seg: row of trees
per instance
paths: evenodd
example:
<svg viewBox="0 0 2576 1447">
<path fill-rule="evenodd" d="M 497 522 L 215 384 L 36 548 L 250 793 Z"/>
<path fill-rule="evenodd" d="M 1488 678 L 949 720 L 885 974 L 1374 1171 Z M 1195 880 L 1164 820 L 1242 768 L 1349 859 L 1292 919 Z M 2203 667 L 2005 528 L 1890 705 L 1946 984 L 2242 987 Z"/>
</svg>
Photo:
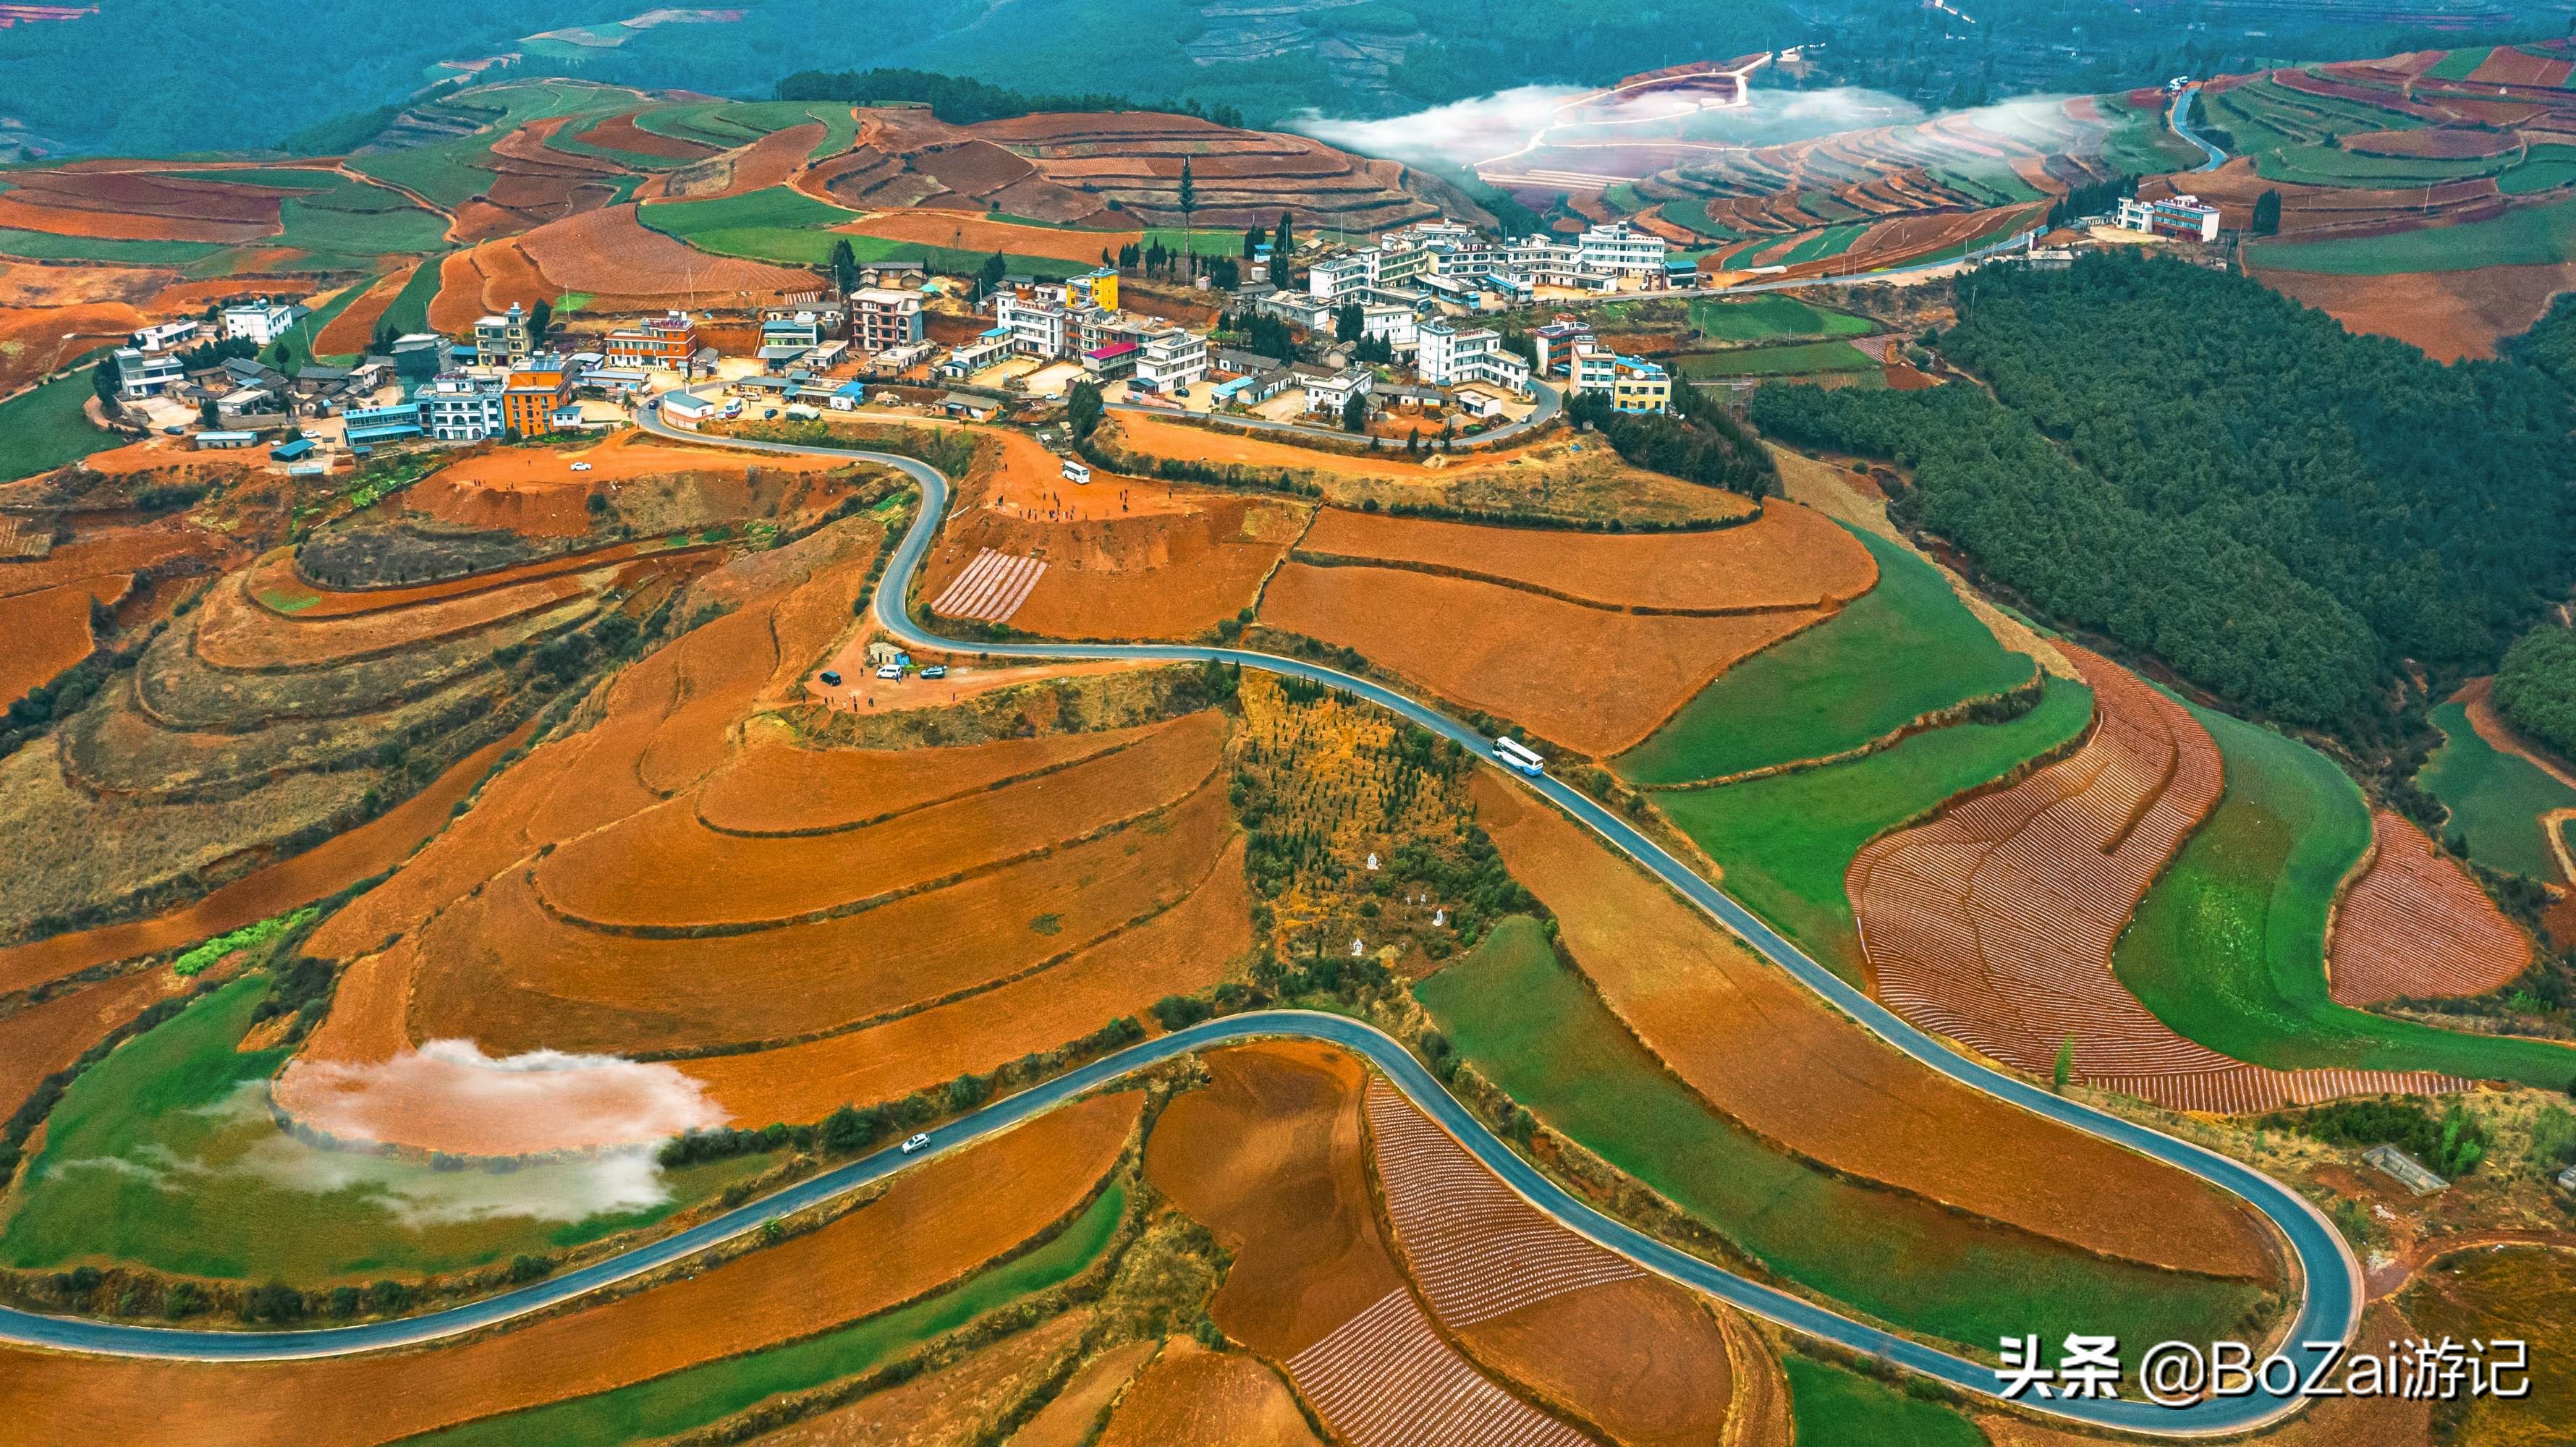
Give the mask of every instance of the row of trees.
<svg viewBox="0 0 2576 1447">
<path fill-rule="evenodd" d="M 799 71 L 777 82 L 775 98 L 785 101 L 836 101 L 866 104 L 892 102 L 925 104 L 938 119 L 960 125 L 1045 112 L 1121 112 L 1141 109 L 1197 116 L 1219 125 L 1239 127 L 1245 122 L 1239 109 L 1226 105 L 1207 106 L 1196 99 L 1168 100 L 1145 107 L 1118 93 L 1032 94 L 968 78 L 915 69 L 878 67 L 863 71 Z"/>
<path fill-rule="evenodd" d="M 1687 385 L 1676 387 L 1673 413 L 1621 413 L 1599 392 L 1570 395 L 1565 409 L 1572 422 L 1594 426 L 1628 464 L 1761 500 L 1778 492 L 1778 475 L 1770 455 L 1753 436 L 1721 408 L 1700 404 Z"/>
<path fill-rule="evenodd" d="M 2492 699 L 2495 708 L 2513 727 L 2563 755 L 2576 758 L 2576 632 L 2549 623 L 2519 638 L 2506 652 L 2494 680 Z"/>
<path fill-rule="evenodd" d="M 1767 387 L 1754 404 L 1756 421 L 1806 443 L 1895 458 L 1917 469 L 1911 516 L 1972 550 L 1996 576 L 2054 614 L 2164 656 L 2201 685 L 2305 724 L 2356 725 L 2401 657 L 2453 674 L 2486 668 L 2539 603 L 2576 581 L 2576 459 L 2566 447 L 2576 406 L 2542 371 L 2502 362 L 2442 366 L 2392 339 L 2356 335 L 2247 278 L 2172 261 L 2103 255 L 2061 272 L 1982 271 L 1960 284 L 1959 321 L 1939 347 L 1992 386 L 1994 400 L 1968 388 L 1886 397 Z"/>
</svg>

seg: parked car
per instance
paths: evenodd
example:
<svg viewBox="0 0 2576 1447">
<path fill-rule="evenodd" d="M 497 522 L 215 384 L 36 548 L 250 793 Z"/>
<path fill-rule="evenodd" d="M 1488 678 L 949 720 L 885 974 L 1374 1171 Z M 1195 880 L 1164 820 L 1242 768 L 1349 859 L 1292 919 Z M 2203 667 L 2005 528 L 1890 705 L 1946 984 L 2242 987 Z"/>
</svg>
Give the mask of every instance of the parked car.
<svg viewBox="0 0 2576 1447">
<path fill-rule="evenodd" d="M 842 682 L 842 677 L 837 671 L 825 670 L 820 673 L 820 681 L 827 687 L 838 687 Z"/>
<path fill-rule="evenodd" d="M 572 463 L 569 469 L 575 473 L 593 471 L 593 464 L 586 461 Z"/>
<path fill-rule="evenodd" d="M 926 680 L 944 679 L 948 673 L 948 666 L 935 664 L 924 667 L 921 671 L 921 677 Z"/>
<path fill-rule="evenodd" d="M 926 1133 L 917 1133 L 903 1142 L 900 1150 L 905 1154 L 911 1154 L 927 1147 L 930 1142 L 930 1136 Z"/>
<path fill-rule="evenodd" d="M 876 678 L 892 680 L 903 678 L 904 669 L 900 664 L 890 663 L 880 666 L 876 671 Z"/>
<path fill-rule="evenodd" d="M 776 419 L 779 415 L 778 409 L 770 408 L 763 411 L 763 415 L 764 419 Z"/>
</svg>

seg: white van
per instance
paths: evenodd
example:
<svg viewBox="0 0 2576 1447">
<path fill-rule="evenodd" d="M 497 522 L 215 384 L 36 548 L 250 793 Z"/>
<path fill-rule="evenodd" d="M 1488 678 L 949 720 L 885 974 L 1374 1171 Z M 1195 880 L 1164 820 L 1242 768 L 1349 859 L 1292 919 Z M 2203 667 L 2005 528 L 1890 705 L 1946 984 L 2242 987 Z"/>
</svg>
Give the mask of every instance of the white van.
<svg viewBox="0 0 2576 1447">
<path fill-rule="evenodd" d="M 1063 461 L 1061 471 L 1064 478 L 1079 485 L 1086 484 L 1091 480 L 1091 470 L 1087 465 L 1079 461 L 1068 458 Z"/>
</svg>

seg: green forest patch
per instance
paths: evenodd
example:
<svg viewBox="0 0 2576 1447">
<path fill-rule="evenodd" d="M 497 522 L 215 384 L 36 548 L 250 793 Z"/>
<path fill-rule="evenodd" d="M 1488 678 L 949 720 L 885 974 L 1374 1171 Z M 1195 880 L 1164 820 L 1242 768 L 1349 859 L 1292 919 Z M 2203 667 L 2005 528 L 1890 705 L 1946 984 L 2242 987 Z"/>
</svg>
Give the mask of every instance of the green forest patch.
<svg viewBox="0 0 2576 1447">
<path fill-rule="evenodd" d="M 91 372 L 82 369 L 0 403 L 0 481 L 15 480 L 51 470 L 121 444 L 124 438 L 89 424 L 85 408 L 95 389 Z"/>
<path fill-rule="evenodd" d="M 1127 1203 L 1125 1187 L 1113 1184 L 1064 1230 L 1036 1249 L 913 1304 L 788 1345 L 693 1367 L 651 1381 L 436 1433 L 416 1440 L 439 1447 L 503 1447 L 507 1444 L 616 1443 L 665 1437 L 706 1425 L 778 1394 L 804 1390 L 869 1371 L 995 1308 L 1076 1277 L 1100 1258 L 1112 1239 Z"/>
<path fill-rule="evenodd" d="M 1504 919 L 1474 951 L 1416 986 L 1418 996 L 1456 1048 L 1515 1099 L 1616 1166 L 1648 1183 L 1779 1275 L 1880 1320 L 1985 1351 L 1999 1338 L 2036 1330 L 2052 1341 L 2067 1331 L 2153 1333 L 2138 1340 L 2223 1331 L 2256 1301 L 2256 1288 L 2106 1261 L 1909 1195 L 1858 1185 L 1770 1148 L 1706 1105 L 1628 1033 L 1578 976 L 1559 962 L 1542 926 L 1524 916 Z"/>
<path fill-rule="evenodd" d="M 1805 759 L 1827 757 L 1875 741 L 1927 714 L 2009 690 L 2029 681 L 2035 666 L 2027 656 L 2006 651 L 1935 567 L 1900 545 L 1858 529 L 1849 529 L 1873 555 L 1880 573 L 1876 586 L 1825 621 L 1763 651 L 1722 674 L 1645 741 L 1615 761 L 1620 774 L 1637 783 L 1670 784 L 1726 777 Z"/>
<path fill-rule="evenodd" d="M 2215 711 L 2191 708 L 2221 748 L 2227 789 L 2220 804 L 2142 900 L 2113 954 L 2115 974 L 2148 1008 L 2175 1031 L 2231 1057 L 2284 1069 L 2315 1067 L 2433 1071 L 2473 1078 L 2506 1078 L 2557 1090 L 2576 1076 L 2576 1051 L 2543 1042 L 2448 1031 L 2339 1006 L 2329 996 L 2325 965 L 2327 924 L 2338 886 L 2370 845 L 2369 807 L 2353 782 L 2325 755 L 2293 739 Z"/>
<path fill-rule="evenodd" d="M 2469 857 L 2480 864 L 2555 883 L 2559 874 L 2539 816 L 2553 809 L 2576 807 L 2576 792 L 2524 759 L 2496 750 L 2473 730 L 2462 704 L 2453 701 L 2432 711 L 2430 718 L 2445 736 L 2445 744 L 2431 755 L 2416 782 L 2441 801 L 2451 813 L 2444 835 L 2465 835 Z"/>
<path fill-rule="evenodd" d="M 1983 1447 L 1987 1440 L 1982 1431 L 1957 1413 L 1934 1402 L 1914 1398 L 1885 1383 L 1792 1351 L 1781 1360 L 1790 1390 L 1795 1441 L 1802 1447 Z"/>
<path fill-rule="evenodd" d="M 174 1273 L 237 1280 L 281 1278 L 300 1289 L 375 1276 L 463 1270 L 550 1248 L 570 1222 L 526 1214 L 439 1220 L 438 1204 L 488 1205 L 505 1197 L 479 1188 L 505 1179 L 507 1201 L 574 1189 L 582 1163 L 531 1165 L 497 1178 L 480 1171 L 440 1172 L 426 1164 L 322 1150 L 281 1131 L 268 1112 L 265 1083 L 292 1051 L 236 1051 L 272 981 L 258 972 L 220 987 L 167 1022 L 129 1041 L 76 1079 L 50 1116 L 43 1150 L 21 1184 L 19 1205 L 0 1234 L 0 1262 L 26 1269 L 90 1260 L 128 1262 Z M 766 1158 L 752 1156 L 667 1171 L 671 1199 L 642 1211 L 621 1206 L 619 1227 L 645 1224 L 757 1171 Z"/>
<path fill-rule="evenodd" d="M 1767 293 L 1738 301 L 1692 300 L 1686 308 L 1690 324 L 1709 338 L 1728 342 L 1755 343 L 1865 335 L 1874 330 L 1874 324 L 1862 317 L 1818 307 L 1784 293 Z"/>
<path fill-rule="evenodd" d="M 1721 866 L 1727 891 L 1847 979 L 1859 984 L 1862 977 L 1860 945 L 1844 880 L 1852 860 L 1871 839 L 2078 736 L 2091 716 L 2091 694 L 2080 685 L 2050 678 L 2038 705 L 2017 719 L 1993 725 L 1962 724 L 1914 735 L 1893 747 L 1854 760 L 1703 789 L 1677 790 L 1654 796 L 1666 815 Z"/>
</svg>

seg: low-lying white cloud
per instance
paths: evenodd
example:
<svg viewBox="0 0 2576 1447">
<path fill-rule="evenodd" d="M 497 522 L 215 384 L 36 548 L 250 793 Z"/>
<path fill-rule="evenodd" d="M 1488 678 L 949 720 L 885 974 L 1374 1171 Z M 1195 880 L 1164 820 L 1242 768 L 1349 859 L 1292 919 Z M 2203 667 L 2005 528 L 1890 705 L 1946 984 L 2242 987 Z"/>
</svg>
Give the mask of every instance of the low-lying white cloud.
<svg viewBox="0 0 2576 1447">
<path fill-rule="evenodd" d="M 1433 166 L 1469 167 L 1524 151 L 1540 139 L 1566 146 L 1631 138 L 1642 141 L 1685 134 L 1696 141 L 1753 145 L 1849 129 L 1907 123 L 1923 118 L 1923 109 L 1900 97 L 1866 89 L 1781 90 L 1764 87 L 1758 72 L 1747 105 L 1714 107 L 1688 92 L 1649 92 L 1568 109 L 1566 104 L 1593 92 L 1587 87 L 1527 85 L 1390 118 L 1368 120 L 1328 117 L 1311 110 L 1289 121 L 1290 128 L 1362 154 Z"/>
<path fill-rule="evenodd" d="M 280 1099 L 299 1122 L 337 1138 L 396 1144 L 477 1156 L 532 1155 L 650 1143 L 724 1123 L 726 1114 L 695 1080 L 672 1065 L 545 1050 L 504 1057 L 488 1056 L 471 1040 L 435 1040 L 377 1063 L 298 1060 L 279 1083 Z"/>
</svg>

